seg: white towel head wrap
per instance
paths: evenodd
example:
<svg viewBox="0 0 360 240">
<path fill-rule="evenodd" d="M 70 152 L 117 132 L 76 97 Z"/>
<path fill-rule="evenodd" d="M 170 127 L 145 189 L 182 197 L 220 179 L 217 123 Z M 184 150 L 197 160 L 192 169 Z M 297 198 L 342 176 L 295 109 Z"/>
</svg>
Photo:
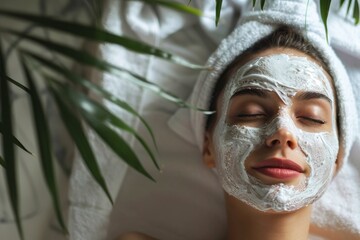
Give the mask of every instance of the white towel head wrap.
<svg viewBox="0 0 360 240">
<path fill-rule="evenodd" d="M 340 167 L 348 155 L 351 147 L 355 139 L 355 135 L 357 126 L 357 116 L 354 97 L 349 79 L 345 69 L 341 62 L 327 42 L 324 27 L 317 11 L 317 7 L 314 1 L 300 0 L 267 0 L 263 10 L 255 10 L 242 17 L 234 31 L 226 38 L 221 42 L 217 50 L 211 55 L 206 64 L 212 70 L 201 72 L 189 100 L 190 104 L 199 108 L 205 109 L 209 109 L 214 88 L 218 79 L 225 69 L 240 55 L 258 41 L 269 35 L 281 26 L 289 26 L 304 36 L 306 40 L 316 48 L 326 63 L 334 82 L 334 86 L 336 90 L 337 104 L 337 113 L 339 117 L 340 147 L 341 150 L 338 163 Z M 188 133 L 176 131 L 189 141 L 197 145 L 202 150 L 206 120 L 207 116 L 198 111 L 188 111 L 180 110 L 177 114 L 183 114 L 188 112 L 193 135 L 183 136 Z M 180 125 L 174 119 L 170 119 L 170 125 Z M 184 116 L 179 117 L 184 120 Z M 172 127 L 175 131 L 177 127 Z"/>
</svg>

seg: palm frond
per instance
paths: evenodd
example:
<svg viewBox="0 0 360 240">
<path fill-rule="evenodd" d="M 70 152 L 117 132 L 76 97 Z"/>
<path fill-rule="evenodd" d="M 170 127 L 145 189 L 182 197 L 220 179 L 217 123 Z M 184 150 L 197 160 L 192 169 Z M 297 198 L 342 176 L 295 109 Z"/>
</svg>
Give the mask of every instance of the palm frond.
<svg viewBox="0 0 360 240">
<path fill-rule="evenodd" d="M 50 134 L 40 95 L 37 89 L 38 75 L 34 75 L 34 71 L 38 71 L 47 84 L 56 104 L 65 127 L 77 147 L 90 174 L 99 185 L 112 203 L 113 201 L 92 149 L 84 132 L 82 119 L 114 151 L 117 156 L 140 173 L 152 180 L 152 176 L 147 172 L 131 147 L 121 135 L 118 130 L 130 133 L 142 146 L 156 167 L 160 169 L 153 153 L 143 138 L 130 126 L 99 103 L 92 100 L 74 88 L 74 86 L 82 86 L 101 97 L 109 101 L 138 118 L 147 129 L 156 148 L 156 144 L 154 134 L 145 119 L 125 101 L 121 100 L 101 87 L 74 73 L 64 66 L 31 51 L 18 47 L 23 43 L 34 43 L 47 50 L 54 57 L 64 57 L 83 65 L 118 76 L 120 80 L 124 80 L 150 90 L 162 97 L 177 104 L 181 107 L 187 107 L 202 110 L 189 105 L 181 99 L 142 77 L 119 66 L 114 65 L 91 55 L 85 51 L 62 44 L 53 42 L 47 36 L 45 31 L 45 37 L 32 36 L 32 31 L 39 27 L 64 33 L 79 38 L 97 42 L 114 44 L 136 53 L 154 56 L 169 62 L 197 70 L 207 69 L 206 67 L 192 63 L 180 57 L 163 50 L 127 37 L 114 34 L 98 27 L 60 20 L 49 16 L 24 13 L 0 9 L 0 15 L 22 22 L 31 23 L 25 31 L 17 31 L 1 28 L 0 32 L 12 34 L 18 38 L 14 41 L 10 42 L 6 59 L 1 58 L 1 109 L 0 132 L 3 136 L 3 142 L 4 156 L 0 156 L 0 164 L 6 171 L 8 189 L 12 207 L 21 239 L 23 239 L 23 234 L 19 212 L 18 195 L 16 171 L 15 145 L 30 153 L 18 139 L 12 135 L 11 114 L 11 107 L 8 84 L 12 84 L 29 95 L 31 104 L 40 156 L 40 161 L 45 181 L 50 194 L 57 219 L 62 229 L 67 232 L 66 226 L 61 211 L 56 180 L 54 170 Z M 18 51 L 21 66 L 24 73 L 27 85 L 25 86 L 7 75 L 5 71 L 5 62 L 14 50 Z M 196 16 L 201 16 L 202 12 L 199 9 L 165 0 L 142 1 L 144 2 L 159 5 Z M 46 74 L 49 70 L 61 77 L 70 84 L 65 84 Z M 221 8 L 221 1 L 217 1 L 217 6 L 218 22 Z M 37 66 L 33 68 L 28 64 L 30 60 L 36 62 Z M 41 0 L 40 4 L 43 4 L 43 14 L 46 9 L 45 0 Z"/>
<path fill-rule="evenodd" d="M 216 0 L 216 12 L 215 25 L 218 26 L 218 23 L 220 19 L 222 4 L 222 0 Z"/>
<path fill-rule="evenodd" d="M 1 165 L 4 169 L 5 167 L 5 163 L 4 159 L 0 156 L 0 167 Z"/>
<path fill-rule="evenodd" d="M 355 21 L 355 25 L 358 25 L 360 20 L 360 16 L 358 15 L 360 15 L 359 6 L 358 0 L 353 0 L 355 1 L 354 5 L 353 18 Z"/>
<path fill-rule="evenodd" d="M 349 15 L 352 3 L 352 0 L 348 0 L 348 4 L 347 8 L 346 15 Z"/>
<path fill-rule="evenodd" d="M 29 93 L 32 105 L 33 114 L 36 133 L 40 155 L 41 164 L 45 180 L 52 199 L 58 221 L 65 232 L 67 232 L 67 229 L 61 211 L 55 177 L 52 156 L 51 143 L 50 139 L 50 135 L 47 122 L 38 91 L 37 91 L 33 77 L 25 61 L 24 57 L 20 54 L 20 60 L 30 92 Z"/>
<path fill-rule="evenodd" d="M 136 131 L 134 130 L 99 104 L 80 93 L 48 76 L 47 80 L 56 85 L 57 91 L 64 97 L 70 101 L 72 105 L 77 107 L 81 113 L 81 115 L 89 125 L 108 145 L 114 152 L 130 166 L 145 176 L 154 181 L 150 174 L 145 170 L 135 153 L 122 137 L 114 131 L 110 124 L 124 130 L 137 135 Z M 142 138 L 137 136 L 138 140 Z"/>
<path fill-rule="evenodd" d="M 260 5 L 262 10 L 264 9 L 265 1 L 266 0 L 261 0 L 261 1 Z"/>
<path fill-rule="evenodd" d="M 79 63 L 93 67 L 96 69 L 113 74 L 117 76 L 121 79 L 126 79 L 139 86 L 152 91 L 160 96 L 165 99 L 177 104 L 177 105 L 181 107 L 190 108 L 196 110 L 201 111 L 205 114 L 210 114 L 214 112 L 204 110 L 188 104 L 178 97 L 164 90 L 160 87 L 155 84 L 150 82 L 144 78 L 125 69 L 94 57 L 86 52 L 84 51 L 75 49 L 62 44 L 57 43 L 44 40 L 40 38 L 33 36 L 29 36 L 27 35 L 23 37 L 34 43 L 38 44 L 52 51 L 65 56 Z M 6 30 L 2 29 L 2 31 L 19 36 L 21 33 L 11 30 Z"/>
<path fill-rule="evenodd" d="M 155 5 L 157 5 L 169 8 L 180 12 L 194 15 L 200 17 L 203 15 L 202 11 L 196 8 L 191 7 L 187 5 L 181 4 L 183 3 L 178 3 L 173 1 L 165 0 L 126 0 L 129 1 L 139 1 L 144 2 L 148 4 Z M 190 3 L 189 1 L 188 5 Z"/>
<path fill-rule="evenodd" d="M 327 40 L 328 42 L 328 34 L 327 19 L 329 14 L 331 2 L 331 0 L 320 0 L 320 7 L 321 17 L 324 24 L 325 31 Z"/>
<path fill-rule="evenodd" d="M 7 79 L 6 67 L 3 53 L 1 41 L 0 42 L 0 81 L 1 115 L 1 121 L 5 127 L 4 126 L 2 134 L 3 136 L 2 142 L 3 148 L 4 164 L 6 171 L 6 183 L 8 190 L 11 205 L 12 209 L 15 219 L 16 226 L 21 239 L 24 239 L 22 226 L 19 213 L 20 212 L 19 205 L 17 181 L 17 160 L 15 154 L 13 139 L 12 109 L 10 97 L 10 90 L 9 83 Z"/>
<path fill-rule="evenodd" d="M 12 136 L 12 142 L 18 146 L 20 148 L 26 152 L 30 154 L 33 154 L 26 148 L 25 147 L 15 136 Z M 3 134 L 3 125 L 1 121 L 0 124 L 0 133 Z"/>
<path fill-rule="evenodd" d="M 122 100 L 118 98 L 106 90 L 98 86 L 90 81 L 83 78 L 77 75 L 73 72 L 56 64 L 49 60 L 37 54 L 27 50 L 20 50 L 24 55 L 36 61 L 46 67 L 63 76 L 65 80 L 68 80 L 76 85 L 80 85 L 98 95 L 115 104 L 119 107 L 134 115 L 139 118 L 146 128 L 149 133 L 157 150 L 157 147 L 153 131 L 152 132 L 151 128 L 144 118 L 133 109 L 129 104 Z M 159 169 L 158 165 L 156 164 L 157 168 Z"/>
<path fill-rule="evenodd" d="M 110 43 L 118 45 L 126 48 L 127 50 L 142 54 L 152 55 L 162 59 L 194 69 L 204 69 L 206 67 L 191 63 L 184 59 L 139 41 L 131 39 L 130 38 L 114 34 L 102 29 L 77 23 L 70 23 L 66 21 L 59 20 L 49 17 L 43 16 L 39 16 L 31 14 L 22 13 L 11 11 L 0 10 L 0 15 L 9 16 L 7 17 L 15 18 L 28 21 L 35 23 L 39 26 L 46 27 L 69 34 L 84 38 L 88 40 L 92 40 L 105 43 Z M 28 32 L 22 33 L 18 32 L 18 36 L 21 38 L 26 38 Z M 5 31 L 7 29 L 2 29 Z"/>
<path fill-rule="evenodd" d="M 7 80 L 20 89 L 27 93 L 29 93 L 30 90 L 25 86 L 22 84 L 11 78 L 7 76 Z"/>
<path fill-rule="evenodd" d="M 331 0 L 320 0 L 320 8 L 321 18 L 323 22 L 326 34 L 327 39 L 328 41 L 328 29 L 327 20 L 330 12 Z M 352 5 L 354 5 L 354 9 L 353 12 L 352 17 L 354 20 L 355 25 L 358 25 L 360 22 L 360 9 L 358 0 L 347 0 L 348 2 L 347 8 L 346 15 L 349 15 L 350 11 Z M 261 0 L 261 10 L 264 7 L 266 0 Z M 339 8 L 340 8 L 344 5 L 345 1 L 346 0 L 340 0 L 340 3 Z M 252 6 L 255 7 L 257 0 L 252 0 Z"/>
<path fill-rule="evenodd" d="M 340 4 L 339 8 L 343 8 L 342 7 L 345 2 L 345 0 L 340 0 Z"/>
<path fill-rule="evenodd" d="M 104 178 L 100 170 L 98 165 L 94 154 L 86 136 L 84 132 L 83 127 L 81 123 L 78 118 L 67 105 L 66 101 L 59 93 L 56 88 L 49 84 L 49 88 L 56 102 L 57 106 L 60 111 L 60 115 L 65 125 L 68 132 L 71 136 L 75 143 L 85 165 L 94 179 L 100 186 L 108 197 L 109 201 L 113 204 L 113 201 Z"/>
</svg>

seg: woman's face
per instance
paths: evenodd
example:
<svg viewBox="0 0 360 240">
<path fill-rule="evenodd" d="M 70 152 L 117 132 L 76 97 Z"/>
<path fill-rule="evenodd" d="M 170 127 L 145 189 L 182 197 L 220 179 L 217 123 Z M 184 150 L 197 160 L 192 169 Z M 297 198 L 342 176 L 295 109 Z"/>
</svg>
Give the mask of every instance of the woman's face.
<svg viewBox="0 0 360 240">
<path fill-rule="evenodd" d="M 209 139 L 205 140 L 205 161 L 215 162 L 223 187 L 227 193 L 252 206 L 259 210 L 292 211 L 308 205 L 321 196 L 332 177 L 334 172 L 339 145 L 337 136 L 335 98 L 330 78 L 312 58 L 297 50 L 276 48 L 267 50 L 251 56 L 250 60 L 235 71 L 231 76 L 217 100 L 217 117 L 212 131 L 208 133 Z"/>
</svg>

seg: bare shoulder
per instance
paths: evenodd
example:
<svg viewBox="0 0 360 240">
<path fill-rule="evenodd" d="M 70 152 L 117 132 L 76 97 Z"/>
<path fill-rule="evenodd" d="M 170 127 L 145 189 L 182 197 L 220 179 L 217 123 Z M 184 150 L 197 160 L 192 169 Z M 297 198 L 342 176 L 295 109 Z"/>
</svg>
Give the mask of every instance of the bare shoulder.
<svg viewBox="0 0 360 240">
<path fill-rule="evenodd" d="M 116 240 L 156 240 L 156 239 L 144 234 L 136 232 L 128 232 L 130 233 L 126 233 L 118 237 Z"/>
</svg>

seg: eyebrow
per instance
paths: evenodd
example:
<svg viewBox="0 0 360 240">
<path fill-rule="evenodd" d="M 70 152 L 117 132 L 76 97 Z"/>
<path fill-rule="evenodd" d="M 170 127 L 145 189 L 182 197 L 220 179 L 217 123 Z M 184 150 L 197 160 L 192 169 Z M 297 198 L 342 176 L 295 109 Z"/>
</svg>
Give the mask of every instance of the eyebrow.
<svg viewBox="0 0 360 240">
<path fill-rule="evenodd" d="M 236 92 L 231 98 L 241 95 L 252 95 L 257 96 L 263 98 L 269 98 L 270 96 L 269 92 L 265 90 L 253 88 L 245 88 L 247 89 L 242 89 Z M 306 91 L 308 92 L 302 92 L 295 96 L 297 97 L 294 97 L 298 100 L 304 100 L 319 99 L 323 99 L 332 104 L 332 100 L 330 98 L 323 94 L 318 92 Z"/>
<path fill-rule="evenodd" d="M 299 100 L 303 100 L 320 99 L 324 99 L 330 103 L 331 104 L 332 104 L 332 100 L 330 98 L 323 94 L 318 92 L 313 92 L 309 91 L 311 92 L 303 92 L 298 94 L 295 98 Z"/>
<path fill-rule="evenodd" d="M 245 95 L 254 95 L 263 98 L 269 98 L 270 96 L 268 92 L 264 90 L 253 88 L 245 88 L 247 89 L 242 89 L 236 92 L 231 98 L 236 97 L 234 96 Z"/>
</svg>

